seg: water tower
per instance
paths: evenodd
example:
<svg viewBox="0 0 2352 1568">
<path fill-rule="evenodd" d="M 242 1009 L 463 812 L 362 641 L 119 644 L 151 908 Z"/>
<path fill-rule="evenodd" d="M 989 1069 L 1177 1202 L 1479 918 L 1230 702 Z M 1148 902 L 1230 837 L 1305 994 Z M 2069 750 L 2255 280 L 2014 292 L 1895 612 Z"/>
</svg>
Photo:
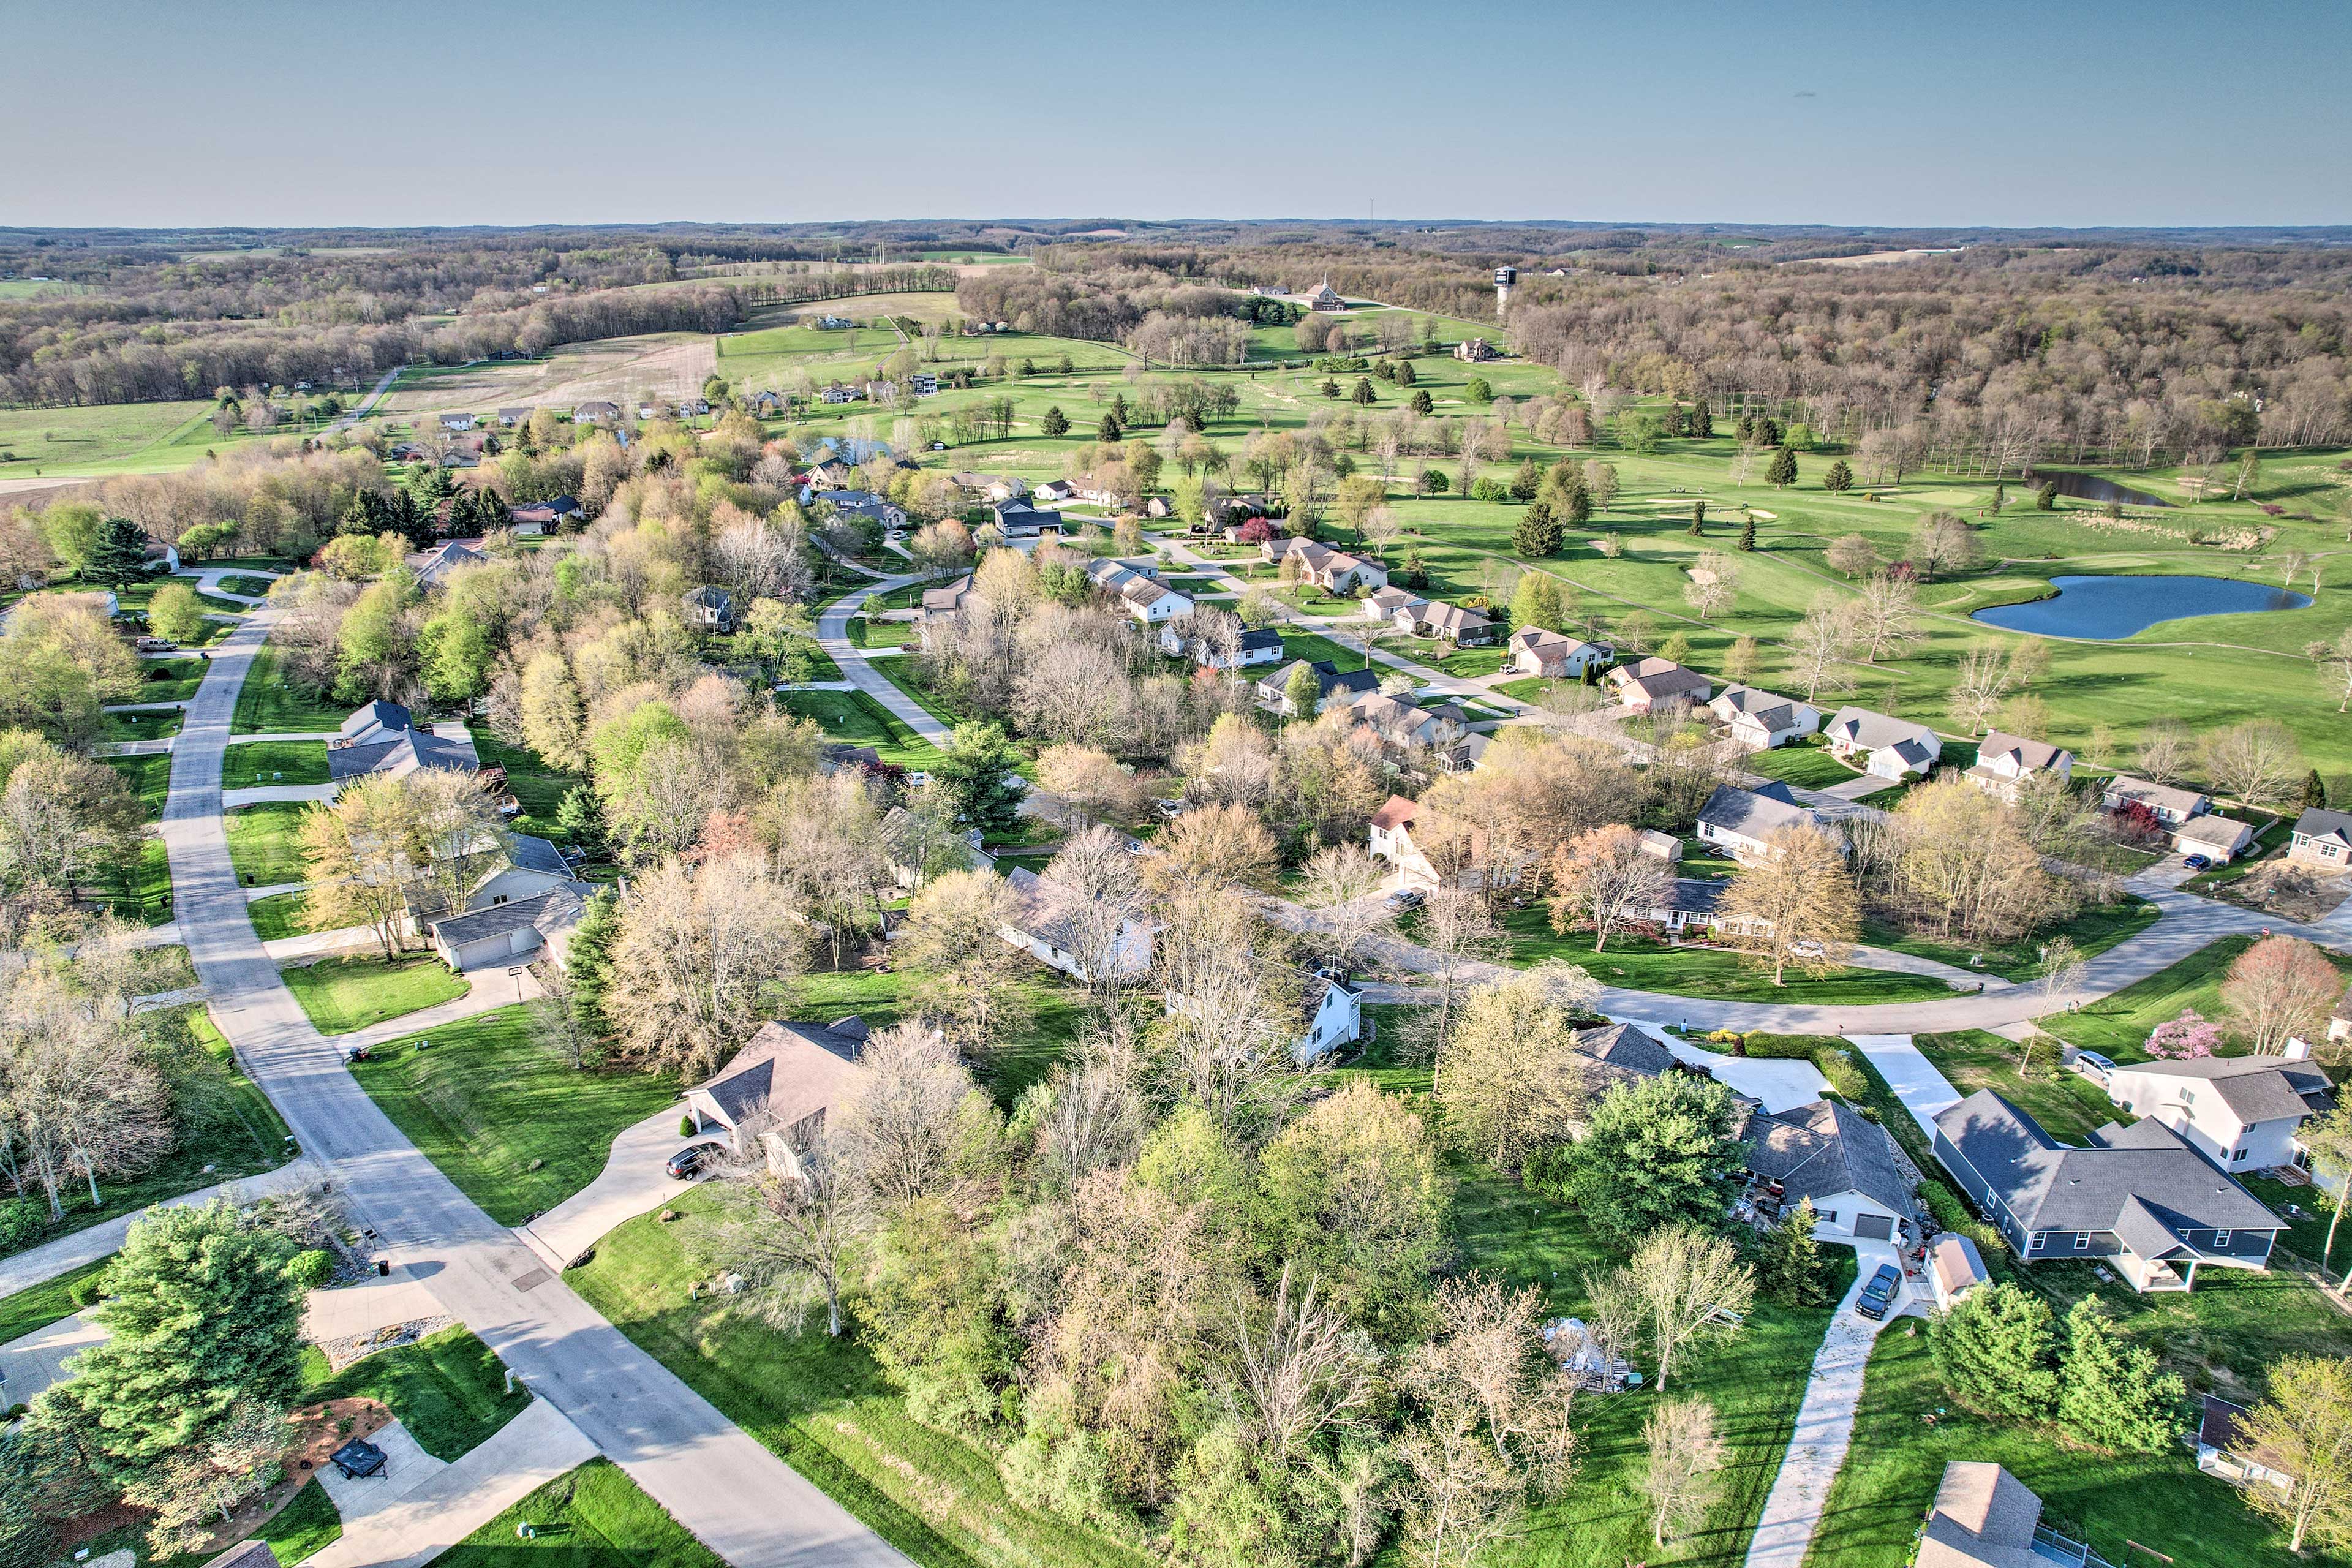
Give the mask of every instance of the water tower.
<svg viewBox="0 0 2352 1568">
<path fill-rule="evenodd" d="M 1507 309 L 1509 299 L 1517 279 L 1517 269 L 1510 267 L 1498 267 L 1495 271 L 1495 280 L 1497 301 L 1497 319 L 1501 320 Z"/>
</svg>

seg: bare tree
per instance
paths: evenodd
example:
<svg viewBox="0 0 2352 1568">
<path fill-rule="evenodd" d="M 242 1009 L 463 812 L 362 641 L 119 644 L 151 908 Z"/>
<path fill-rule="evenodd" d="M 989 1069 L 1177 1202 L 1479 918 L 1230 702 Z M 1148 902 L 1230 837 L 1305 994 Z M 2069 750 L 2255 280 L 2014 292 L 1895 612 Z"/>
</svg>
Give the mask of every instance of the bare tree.
<svg viewBox="0 0 2352 1568">
<path fill-rule="evenodd" d="M 2247 1506 L 2289 1529 L 2289 1551 L 2300 1553 L 2311 1535 L 2336 1548 L 2352 1539 L 2352 1363 L 2336 1357 L 2289 1354 L 2269 1368 L 2265 1398 L 2239 1421 L 2235 1455 L 2287 1479 L 2284 1487 L 2260 1482 L 2245 1489 Z"/>
<path fill-rule="evenodd" d="M 1841 844 L 1822 829 L 1801 824 L 1771 834 L 1767 853 L 1742 865 L 1722 901 L 1722 913 L 1737 944 L 1759 963 L 1771 968 L 1775 985 L 1785 984 L 1785 969 L 1792 962 L 1807 973 L 1827 973 L 1843 963 L 1859 932 L 1860 900 Z"/>
<path fill-rule="evenodd" d="M 1167 1012 L 1149 1030 L 1160 1077 L 1173 1094 L 1203 1109 L 1219 1126 L 1238 1135 L 1276 1120 L 1303 1090 L 1306 1075 L 1293 1053 L 1301 979 L 1294 968 L 1263 960 L 1251 950 L 1255 919 L 1246 904 L 1223 887 L 1197 884 L 1177 889 L 1165 904 L 1166 921 L 1159 943 L 1158 975 L 1168 1000 Z"/>
<path fill-rule="evenodd" d="M 2253 805 L 2273 805 L 2286 802 L 2304 770 L 2300 751 L 2291 732 L 2278 720 L 2249 720 L 2205 737 L 2202 748 L 2206 773 L 2217 790 Z"/>
<path fill-rule="evenodd" d="M 1590 923 L 1595 933 L 1594 952 L 1601 952 L 1612 931 L 1628 923 L 1645 921 L 1664 900 L 1670 879 L 1665 862 L 1645 850 L 1640 833 L 1622 823 L 1587 830 L 1559 847 L 1549 866 L 1548 875 L 1558 892 L 1551 904 L 1553 929 L 1563 931 L 1580 921 Z"/>
<path fill-rule="evenodd" d="M 1421 1053 L 1433 1058 L 1452 1032 L 1454 1012 L 1463 991 L 1480 970 L 1501 960 L 1509 951 L 1509 940 L 1483 897 L 1455 888 L 1440 888 L 1428 893 L 1422 923 L 1413 936 L 1428 955 L 1423 973 L 1435 998 L 1409 1026 L 1408 1042 Z"/>
<path fill-rule="evenodd" d="M 1881 572 L 1864 584 L 1850 610 L 1856 642 L 1864 651 L 1867 661 L 1875 664 L 1881 657 L 1895 653 L 1917 639 L 1918 595 L 1916 586 L 1908 580 Z"/>
<path fill-rule="evenodd" d="M 1982 562 L 1982 547 L 1965 521 L 1950 510 L 1939 510 L 1929 513 L 1916 525 L 1910 539 L 1908 560 L 1923 580 L 1932 581 L 1937 574 L 1968 569 Z"/>
<path fill-rule="evenodd" d="M 1851 689 L 1852 682 L 1843 670 L 1845 649 L 1852 640 L 1850 623 L 1839 599 L 1826 593 L 1818 598 L 1787 639 L 1791 680 L 1802 686 L 1809 704 L 1824 691 L 1836 692 Z"/>
<path fill-rule="evenodd" d="M 1660 1548 L 1698 1528 L 1721 1495 L 1727 1446 L 1717 1434 L 1715 1408 L 1704 1399 L 1685 1398 L 1661 1402 L 1646 1418 L 1643 1428 L 1649 1457 L 1642 1488 L 1651 1505 L 1654 1540 Z"/>
<path fill-rule="evenodd" d="M 1948 701 L 1950 713 L 1972 735 L 1982 732 L 2010 689 L 2009 661 L 2000 648 L 1982 643 L 1972 646 L 1962 657 Z"/>
<path fill-rule="evenodd" d="M 1301 934 L 1311 947 L 1337 962 L 1360 962 L 1373 943 L 1394 933 L 1397 917 L 1380 892 L 1387 879 L 1387 868 L 1359 844 L 1331 845 L 1317 851 L 1302 868 L 1297 901 L 1315 914 Z"/>
<path fill-rule="evenodd" d="M 690 1077 L 709 1073 L 768 1017 L 782 1010 L 806 965 L 806 932 L 761 854 L 741 851 L 693 867 L 672 861 L 637 878 L 622 901 L 611 976 L 602 1000 L 628 1055 L 647 1068 L 677 1070 Z"/>
<path fill-rule="evenodd" d="M 2265 937 L 2252 944 L 2233 962 L 2221 993 L 2256 1054 L 2276 1054 L 2291 1037 L 2313 1041 L 2324 1036 L 2330 1008 L 2345 992 L 2344 981 L 2319 948 L 2301 939 L 2281 935 Z"/>
<path fill-rule="evenodd" d="M 982 1093 L 940 1032 L 916 1022 L 902 1022 L 871 1034 L 860 1050 L 855 1083 L 843 1103 L 829 1111 L 828 1156 L 837 1161 L 859 1200 L 888 1214 L 943 1189 L 953 1171 L 959 1128 L 967 1097 Z"/>
<path fill-rule="evenodd" d="M 919 976 L 913 991 L 919 1012 L 966 1054 L 977 1058 L 990 1054 L 1018 1032 L 1032 1016 L 1021 984 L 1028 963 L 1022 952 L 1003 940 L 1003 931 L 1015 920 L 1015 900 L 1003 879 L 988 871 L 955 871 L 934 879 L 911 900 L 906 922 L 894 948 L 899 962 Z"/>
<path fill-rule="evenodd" d="M 813 1131 L 777 1129 L 757 1111 L 743 1125 L 753 1133 L 745 1152 L 725 1161 L 712 1187 L 719 1201 L 719 1249 L 726 1267 L 744 1277 L 751 1302 L 766 1320 L 789 1331 L 798 1331 L 817 1298 L 824 1302 L 827 1336 L 839 1337 L 843 1327 L 841 1302 L 846 1262 L 862 1231 L 862 1220 L 835 1148 L 835 1137 L 821 1118 Z M 790 1135 L 793 1145 L 771 1151 L 766 1141 Z"/>
<path fill-rule="evenodd" d="M 1242 1291 L 1234 1291 L 1227 1315 L 1229 1384 L 1224 1397 L 1253 1438 L 1278 1461 L 1287 1461 L 1323 1431 L 1359 1424 L 1373 1398 L 1377 1354 L 1368 1338 L 1341 1314 L 1318 1306 L 1316 1280 L 1310 1279 L 1294 1299 L 1292 1265 L 1285 1262 L 1272 1301 L 1262 1305 Z"/>
<path fill-rule="evenodd" d="M 2142 773 L 2157 783 L 2177 784 L 2186 777 L 2194 757 L 2194 743 L 2185 724 L 2176 718 L 2159 717 L 2149 721 L 2137 747 L 2137 766 Z"/>
<path fill-rule="evenodd" d="M 1754 1268 L 1739 1260 L 1734 1243 L 1683 1224 L 1659 1227 L 1643 1239 L 1628 1264 L 1588 1286 L 1594 1297 L 1609 1291 L 1639 1304 L 1643 1331 L 1657 1362 L 1657 1388 L 1663 1393 L 1667 1386 L 1675 1353 L 1703 1336 L 1734 1328 L 1752 1304 L 1756 1283 Z"/>
</svg>

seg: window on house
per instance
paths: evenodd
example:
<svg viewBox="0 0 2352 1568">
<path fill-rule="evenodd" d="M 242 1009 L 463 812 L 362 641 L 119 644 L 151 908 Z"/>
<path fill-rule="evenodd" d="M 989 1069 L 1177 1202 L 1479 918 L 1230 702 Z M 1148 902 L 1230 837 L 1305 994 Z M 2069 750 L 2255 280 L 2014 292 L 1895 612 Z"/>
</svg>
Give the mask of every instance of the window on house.
<svg viewBox="0 0 2352 1568">
<path fill-rule="evenodd" d="M 2030 1235 L 2029 1241 L 2029 1251 L 2040 1251 L 2047 1243 L 2050 1233 L 2036 1232 Z"/>
<path fill-rule="evenodd" d="M 2088 1250 L 2091 1243 L 2091 1233 L 2078 1232 L 2074 1234 L 2073 1249 L 2079 1252 Z"/>
<path fill-rule="evenodd" d="M 2214 1246 L 2217 1249 L 2230 1247 L 2232 1232 L 2226 1230 L 2220 1230 L 2215 1233 Z"/>
</svg>

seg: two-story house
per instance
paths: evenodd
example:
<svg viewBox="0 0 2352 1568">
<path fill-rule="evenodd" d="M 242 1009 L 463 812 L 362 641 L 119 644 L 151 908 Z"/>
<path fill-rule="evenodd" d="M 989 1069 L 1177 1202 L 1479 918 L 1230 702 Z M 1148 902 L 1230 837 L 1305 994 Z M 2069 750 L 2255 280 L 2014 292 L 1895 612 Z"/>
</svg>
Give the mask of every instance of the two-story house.
<svg viewBox="0 0 2352 1568">
<path fill-rule="evenodd" d="M 1295 1006 L 1289 1009 L 1291 1026 L 1296 1030 L 1287 1042 L 1294 1061 L 1302 1068 L 1323 1059 L 1360 1036 L 1362 994 L 1342 975 L 1318 969 L 1281 977 L 1286 993 L 1289 984 L 1296 984 L 1299 992 Z M 1171 990 L 1162 994 L 1166 1010 L 1171 1016 L 1191 1011 L 1197 1004 L 1190 997 Z M 1267 964 L 1268 971 L 1277 971 L 1279 966 Z"/>
<path fill-rule="evenodd" d="M 2021 1109 L 1990 1089 L 1978 1091 L 1936 1115 L 1934 1152 L 1960 1186 L 2024 1259 L 2098 1259 L 2142 1292 L 2191 1289 L 2200 1266 L 2266 1270 L 2271 1251 L 2285 1225 L 2191 1142 L 2157 1120 L 2105 1124 L 2082 1147 L 2062 1144 Z"/>
<path fill-rule="evenodd" d="M 2296 1135 L 2306 1117 L 2333 1108 L 2335 1100 L 2327 1078 L 2309 1058 L 2309 1045 L 2297 1040 L 2283 1055 L 2144 1061 L 2116 1066 L 2105 1085 L 2111 1100 L 2137 1117 L 2158 1121 L 2176 1131 L 2221 1166 L 2234 1172 L 2295 1166 L 2302 1161 Z"/>
</svg>

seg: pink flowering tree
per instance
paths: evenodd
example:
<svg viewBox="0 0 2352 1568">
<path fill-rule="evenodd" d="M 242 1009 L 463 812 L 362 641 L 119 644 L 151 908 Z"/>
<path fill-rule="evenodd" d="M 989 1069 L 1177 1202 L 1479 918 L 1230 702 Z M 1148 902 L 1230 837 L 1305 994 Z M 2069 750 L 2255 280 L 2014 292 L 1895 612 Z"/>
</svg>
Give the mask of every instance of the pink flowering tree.
<svg viewBox="0 0 2352 1568">
<path fill-rule="evenodd" d="M 2204 1017 L 2192 1009 L 2186 1009 L 2176 1018 L 2155 1028 L 2145 1044 L 2149 1056 L 2163 1058 L 2179 1059 L 2210 1058 L 2222 1037 L 2221 1026 Z"/>
</svg>

